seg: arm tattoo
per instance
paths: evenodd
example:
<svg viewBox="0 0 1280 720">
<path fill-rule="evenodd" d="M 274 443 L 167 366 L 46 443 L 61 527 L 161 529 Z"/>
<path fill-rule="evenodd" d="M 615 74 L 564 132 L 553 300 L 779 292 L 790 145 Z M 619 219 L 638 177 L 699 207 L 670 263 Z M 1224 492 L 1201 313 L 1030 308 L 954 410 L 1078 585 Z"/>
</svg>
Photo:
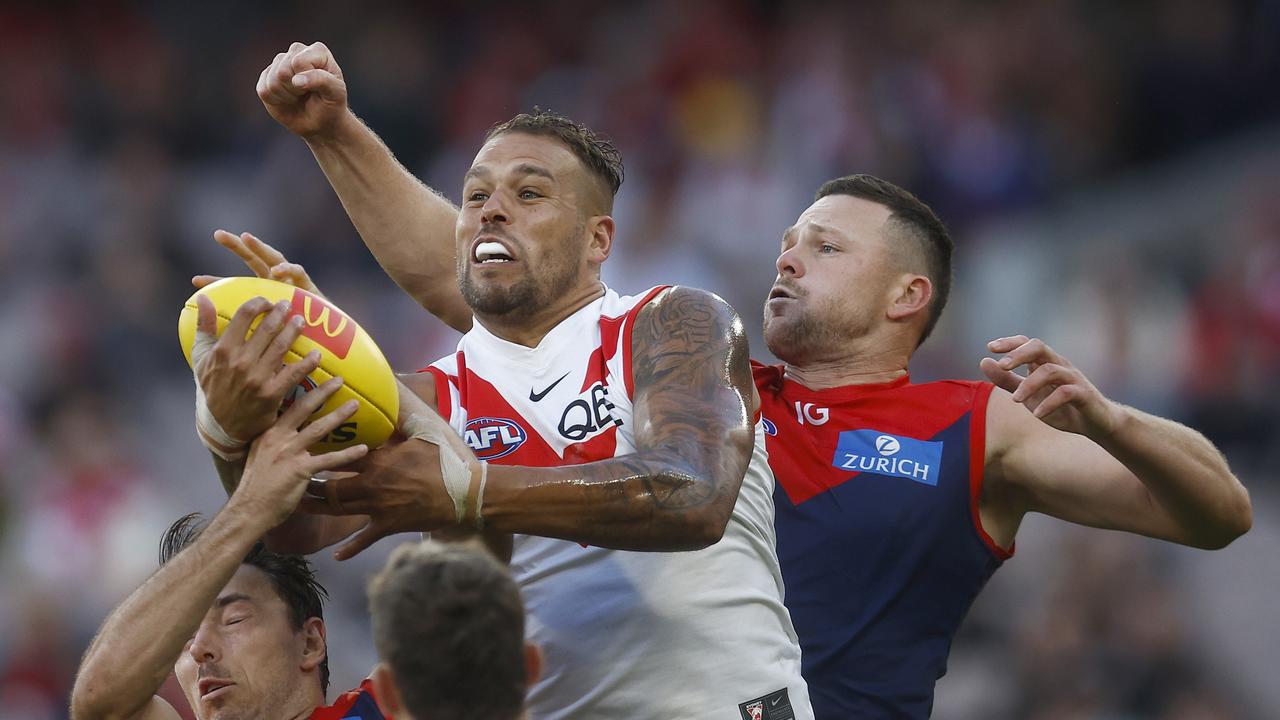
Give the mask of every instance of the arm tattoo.
<svg viewBox="0 0 1280 720">
<path fill-rule="evenodd" d="M 746 338 L 739 317 L 725 302 L 705 291 L 678 287 L 665 292 L 639 312 L 632 337 L 637 453 L 594 466 L 587 481 L 604 481 L 612 490 L 605 502 L 639 502 L 648 505 L 649 531 L 676 532 L 710 516 L 727 523 L 752 452 L 753 432 L 749 410 L 752 383 Z"/>
</svg>

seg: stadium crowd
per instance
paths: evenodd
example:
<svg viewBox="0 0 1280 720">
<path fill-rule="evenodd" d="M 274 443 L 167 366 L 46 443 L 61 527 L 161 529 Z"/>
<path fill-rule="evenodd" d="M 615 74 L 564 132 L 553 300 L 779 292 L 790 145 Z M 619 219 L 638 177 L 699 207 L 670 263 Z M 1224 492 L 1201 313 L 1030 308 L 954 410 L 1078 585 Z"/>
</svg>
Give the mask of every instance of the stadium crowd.
<svg viewBox="0 0 1280 720">
<path fill-rule="evenodd" d="M 91 634 L 111 607 L 153 570 L 159 533 L 178 515 L 215 509 L 222 493 L 191 427 L 191 381 L 173 331 L 193 273 L 239 273 L 238 263 L 210 240 L 212 229 L 251 230 L 306 265 L 321 287 L 371 332 L 396 367 L 410 370 L 450 350 L 457 337 L 402 296 L 364 249 L 304 146 L 273 125 L 252 90 L 263 62 L 291 40 L 323 40 L 340 53 L 354 89 L 351 105 L 407 165 L 433 186 L 451 195 L 486 127 L 524 107 L 547 106 L 602 129 L 619 143 L 628 167 L 617 210 L 625 228 L 604 280 L 629 292 L 663 279 L 718 291 L 743 314 L 758 358 L 760 311 L 781 232 L 824 178 L 871 171 L 913 190 L 935 208 L 956 234 L 960 271 L 1003 258 L 986 230 L 1005 219 L 1058 207 L 1078 196 L 1247 138 L 1279 120 L 1280 3 L 1100 2 L 1056 0 L 911 3 L 655 2 L 613 7 L 577 0 L 477 10 L 467 3 L 376 5 L 358 12 L 338 3 L 70 4 L 0 10 L 0 359 L 0 709 L 10 718 L 64 718 L 72 674 Z M 1046 238 L 1029 239 L 1017 252 L 1053 277 L 1050 300 L 1030 328 L 1073 355 L 1108 395 L 1191 423 L 1224 448 L 1266 518 L 1280 434 L 1280 161 L 1265 176 L 1247 178 L 1214 217 L 1155 239 L 1117 233 L 1101 253 L 1067 255 Z M 1189 554 L 1133 538 L 1031 526 L 1014 558 L 980 599 L 959 639 L 937 708 L 939 717 L 1247 718 L 1267 716 L 1259 698 L 1216 665 L 1195 615 L 1206 589 L 1182 569 Z M 1017 292 L 987 288 L 959 296 L 913 370 L 913 378 L 978 377 L 985 300 L 1019 303 Z M 321 558 L 345 646 L 366 650 L 333 659 L 335 685 L 352 686 L 373 661 L 362 582 L 390 548 L 341 566 Z M 1138 216 L 1169 212 L 1156 204 Z"/>
</svg>

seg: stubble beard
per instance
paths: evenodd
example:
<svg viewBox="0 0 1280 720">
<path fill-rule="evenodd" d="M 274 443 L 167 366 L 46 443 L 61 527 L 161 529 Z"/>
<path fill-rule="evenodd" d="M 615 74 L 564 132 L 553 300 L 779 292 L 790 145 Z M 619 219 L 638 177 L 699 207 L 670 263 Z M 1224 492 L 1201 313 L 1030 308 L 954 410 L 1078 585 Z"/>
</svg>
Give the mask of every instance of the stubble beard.
<svg viewBox="0 0 1280 720">
<path fill-rule="evenodd" d="M 780 360 L 791 365 L 799 365 L 839 355 L 842 348 L 848 345 L 850 340 L 865 333 L 867 325 L 860 314 L 842 312 L 829 305 L 815 307 L 810 297 L 792 302 L 794 306 L 788 309 L 785 315 L 772 315 L 766 305 L 764 316 L 764 338 L 769 351 Z"/>
<path fill-rule="evenodd" d="M 571 249 L 573 240 L 581 236 L 586 225 L 579 223 L 575 228 L 572 235 L 562 238 L 554 251 L 547 254 L 541 267 L 529 267 L 527 273 L 511 285 L 477 283 L 471 273 L 476 269 L 468 260 L 460 263 L 458 269 L 459 287 L 464 300 L 476 315 L 515 320 L 531 316 L 551 305 L 557 296 L 572 287 L 576 270 Z"/>
</svg>

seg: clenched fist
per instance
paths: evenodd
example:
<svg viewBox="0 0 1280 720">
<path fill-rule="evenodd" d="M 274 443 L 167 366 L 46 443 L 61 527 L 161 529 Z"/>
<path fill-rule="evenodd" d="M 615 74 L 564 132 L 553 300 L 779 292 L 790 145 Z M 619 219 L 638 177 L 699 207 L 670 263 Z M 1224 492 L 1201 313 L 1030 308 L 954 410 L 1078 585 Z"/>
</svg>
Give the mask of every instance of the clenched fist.
<svg viewBox="0 0 1280 720">
<path fill-rule="evenodd" d="M 332 135 L 338 126 L 349 114 L 346 85 L 341 70 L 327 47 L 319 42 L 307 45 L 295 41 L 288 51 L 278 54 L 270 65 L 262 71 L 257 84 L 257 93 L 270 115 L 287 129 L 306 140 L 322 140 Z"/>
</svg>

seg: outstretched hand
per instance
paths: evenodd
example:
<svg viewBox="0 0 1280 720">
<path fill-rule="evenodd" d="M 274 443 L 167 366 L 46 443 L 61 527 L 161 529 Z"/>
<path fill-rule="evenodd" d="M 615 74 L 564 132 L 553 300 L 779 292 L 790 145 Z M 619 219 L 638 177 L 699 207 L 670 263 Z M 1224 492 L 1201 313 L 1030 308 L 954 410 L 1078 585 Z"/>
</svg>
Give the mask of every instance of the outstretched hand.
<svg viewBox="0 0 1280 720">
<path fill-rule="evenodd" d="M 215 241 L 238 256 L 257 277 L 279 281 L 310 292 L 320 297 L 324 296 L 300 264 L 291 262 L 279 251 L 250 233 L 246 232 L 236 235 L 220 229 L 213 232 Z M 215 275 L 197 275 L 192 278 L 192 283 L 198 290 L 223 278 Z"/>
<path fill-rule="evenodd" d="M 1001 359 L 985 358 L 980 361 L 980 370 L 997 386 L 1011 393 L 1014 401 L 1023 404 L 1037 418 L 1057 429 L 1082 435 L 1096 440 L 1110 434 L 1116 425 L 1116 405 L 1102 394 L 1079 369 L 1041 340 L 1018 335 L 996 339 L 988 343 L 989 352 L 1005 354 Z M 1027 376 L 1018 375 L 1015 370 L 1025 365 L 1027 369 Z"/>
</svg>

